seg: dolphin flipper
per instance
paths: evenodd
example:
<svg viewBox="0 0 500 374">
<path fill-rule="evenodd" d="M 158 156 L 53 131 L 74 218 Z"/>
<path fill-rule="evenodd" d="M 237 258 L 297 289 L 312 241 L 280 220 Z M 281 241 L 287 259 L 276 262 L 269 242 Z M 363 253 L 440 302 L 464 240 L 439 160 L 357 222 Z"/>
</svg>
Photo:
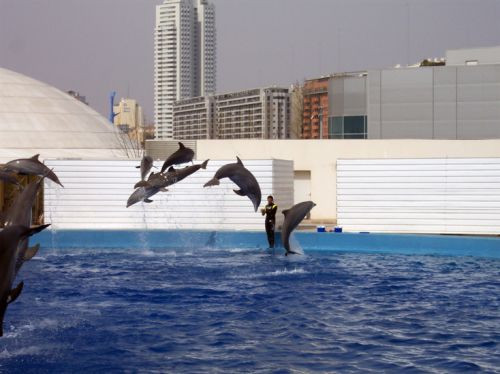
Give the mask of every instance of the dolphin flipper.
<svg viewBox="0 0 500 374">
<path fill-rule="evenodd" d="M 246 195 L 241 189 L 239 190 L 233 190 L 237 195 L 242 196 L 246 196 Z"/>
<path fill-rule="evenodd" d="M 35 256 L 38 251 L 40 247 L 40 245 L 39 243 L 34 246 L 29 248 L 28 248 L 24 254 L 23 259 L 25 261 L 27 261 L 31 259 Z"/>
<path fill-rule="evenodd" d="M 11 290 L 7 298 L 7 304 L 9 304 L 15 301 L 21 293 L 24 284 L 22 280 L 15 288 Z"/>
<path fill-rule="evenodd" d="M 147 203 L 152 203 L 153 201 L 149 199 L 144 199 L 143 201 Z"/>
</svg>

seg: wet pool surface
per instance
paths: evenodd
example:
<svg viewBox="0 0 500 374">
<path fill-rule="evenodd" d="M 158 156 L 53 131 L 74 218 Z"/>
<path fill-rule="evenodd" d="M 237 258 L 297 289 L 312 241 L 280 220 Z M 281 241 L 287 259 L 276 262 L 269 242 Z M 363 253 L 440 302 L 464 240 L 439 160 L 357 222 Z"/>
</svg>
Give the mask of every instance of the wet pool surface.
<svg viewBox="0 0 500 374">
<path fill-rule="evenodd" d="M 142 250 L 58 250 L 42 249 L 32 261 L 25 263 L 17 280 L 25 279 L 25 287 L 19 299 L 8 308 L 4 324 L 5 334 L 0 340 L 0 372 L 134 372 L 217 373 L 252 372 L 262 373 L 323 372 L 398 372 L 431 373 L 454 372 L 498 372 L 500 365 L 500 260 L 469 257 L 418 256 L 316 252 L 290 258 L 261 251 L 244 249 Z"/>
</svg>

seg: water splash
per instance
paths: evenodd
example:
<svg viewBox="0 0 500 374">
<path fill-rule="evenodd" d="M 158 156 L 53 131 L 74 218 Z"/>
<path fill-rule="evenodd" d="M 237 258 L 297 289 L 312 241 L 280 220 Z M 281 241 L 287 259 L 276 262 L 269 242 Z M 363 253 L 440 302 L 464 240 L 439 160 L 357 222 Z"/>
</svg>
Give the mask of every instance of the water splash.
<svg viewBox="0 0 500 374">
<path fill-rule="evenodd" d="M 304 251 L 302 247 L 298 241 L 295 235 L 296 234 L 292 232 L 289 238 L 290 250 L 296 253 L 302 255 L 304 254 Z"/>
</svg>

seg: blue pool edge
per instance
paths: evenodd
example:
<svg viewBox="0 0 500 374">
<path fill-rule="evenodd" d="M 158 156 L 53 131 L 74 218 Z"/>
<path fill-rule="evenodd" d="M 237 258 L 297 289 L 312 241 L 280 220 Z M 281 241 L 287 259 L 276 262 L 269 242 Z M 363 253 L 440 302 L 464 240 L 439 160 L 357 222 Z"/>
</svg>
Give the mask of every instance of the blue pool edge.
<svg viewBox="0 0 500 374">
<path fill-rule="evenodd" d="M 77 248 L 81 249 L 88 248 L 120 248 L 128 249 L 147 248 L 152 249 L 167 248 L 199 248 L 200 250 L 214 248 L 227 249 L 232 248 L 255 249 L 263 249 L 268 248 L 266 234 L 262 231 L 224 231 L 154 230 L 47 230 L 35 236 L 31 241 L 40 243 L 43 248 L 65 249 Z M 456 235 L 365 233 L 348 233 L 308 232 L 298 231 L 294 233 L 297 240 L 305 251 L 387 253 L 417 255 L 474 256 L 493 258 L 500 258 L 500 237 Z M 276 232 L 276 248 L 282 247 L 280 234 Z"/>
</svg>

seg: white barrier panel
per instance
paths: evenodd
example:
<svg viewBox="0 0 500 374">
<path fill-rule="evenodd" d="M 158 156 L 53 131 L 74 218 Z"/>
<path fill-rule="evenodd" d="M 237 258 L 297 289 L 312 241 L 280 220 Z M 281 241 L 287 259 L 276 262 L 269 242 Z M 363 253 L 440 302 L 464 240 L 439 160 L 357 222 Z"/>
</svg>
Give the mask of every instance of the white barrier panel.
<svg viewBox="0 0 500 374">
<path fill-rule="evenodd" d="M 479 234 L 500 234 L 500 158 L 457 158 L 453 159 L 405 159 L 337 160 L 337 213 L 338 225 L 347 231 Z"/>
<path fill-rule="evenodd" d="M 57 174 L 65 189 L 46 179 L 44 184 L 45 192 L 44 199 L 45 221 L 52 224 L 52 229 L 182 229 L 205 230 L 264 230 L 264 219 L 259 211 L 254 212 L 253 205 L 249 198 L 235 195 L 232 189 L 240 189 L 227 178 L 221 180 L 221 185 L 203 188 L 204 184 L 211 179 L 220 167 L 237 160 L 209 161 L 206 171 L 201 169 L 183 180 L 167 188 L 169 192 L 161 192 L 151 197 L 152 203 L 140 202 L 126 209 L 127 200 L 134 190 L 133 185 L 140 180 L 140 171 L 134 167 L 140 163 L 136 160 L 46 160 L 45 164 Z M 277 225 L 281 224 L 283 216 L 280 211 L 293 205 L 293 162 L 284 160 L 243 160 L 244 166 L 253 173 L 260 185 L 262 193 L 261 208 L 267 203 L 267 196 L 272 193 L 278 206 Z M 160 170 L 163 162 L 155 162 L 156 171 Z M 203 162 L 195 160 L 195 164 Z"/>
</svg>

